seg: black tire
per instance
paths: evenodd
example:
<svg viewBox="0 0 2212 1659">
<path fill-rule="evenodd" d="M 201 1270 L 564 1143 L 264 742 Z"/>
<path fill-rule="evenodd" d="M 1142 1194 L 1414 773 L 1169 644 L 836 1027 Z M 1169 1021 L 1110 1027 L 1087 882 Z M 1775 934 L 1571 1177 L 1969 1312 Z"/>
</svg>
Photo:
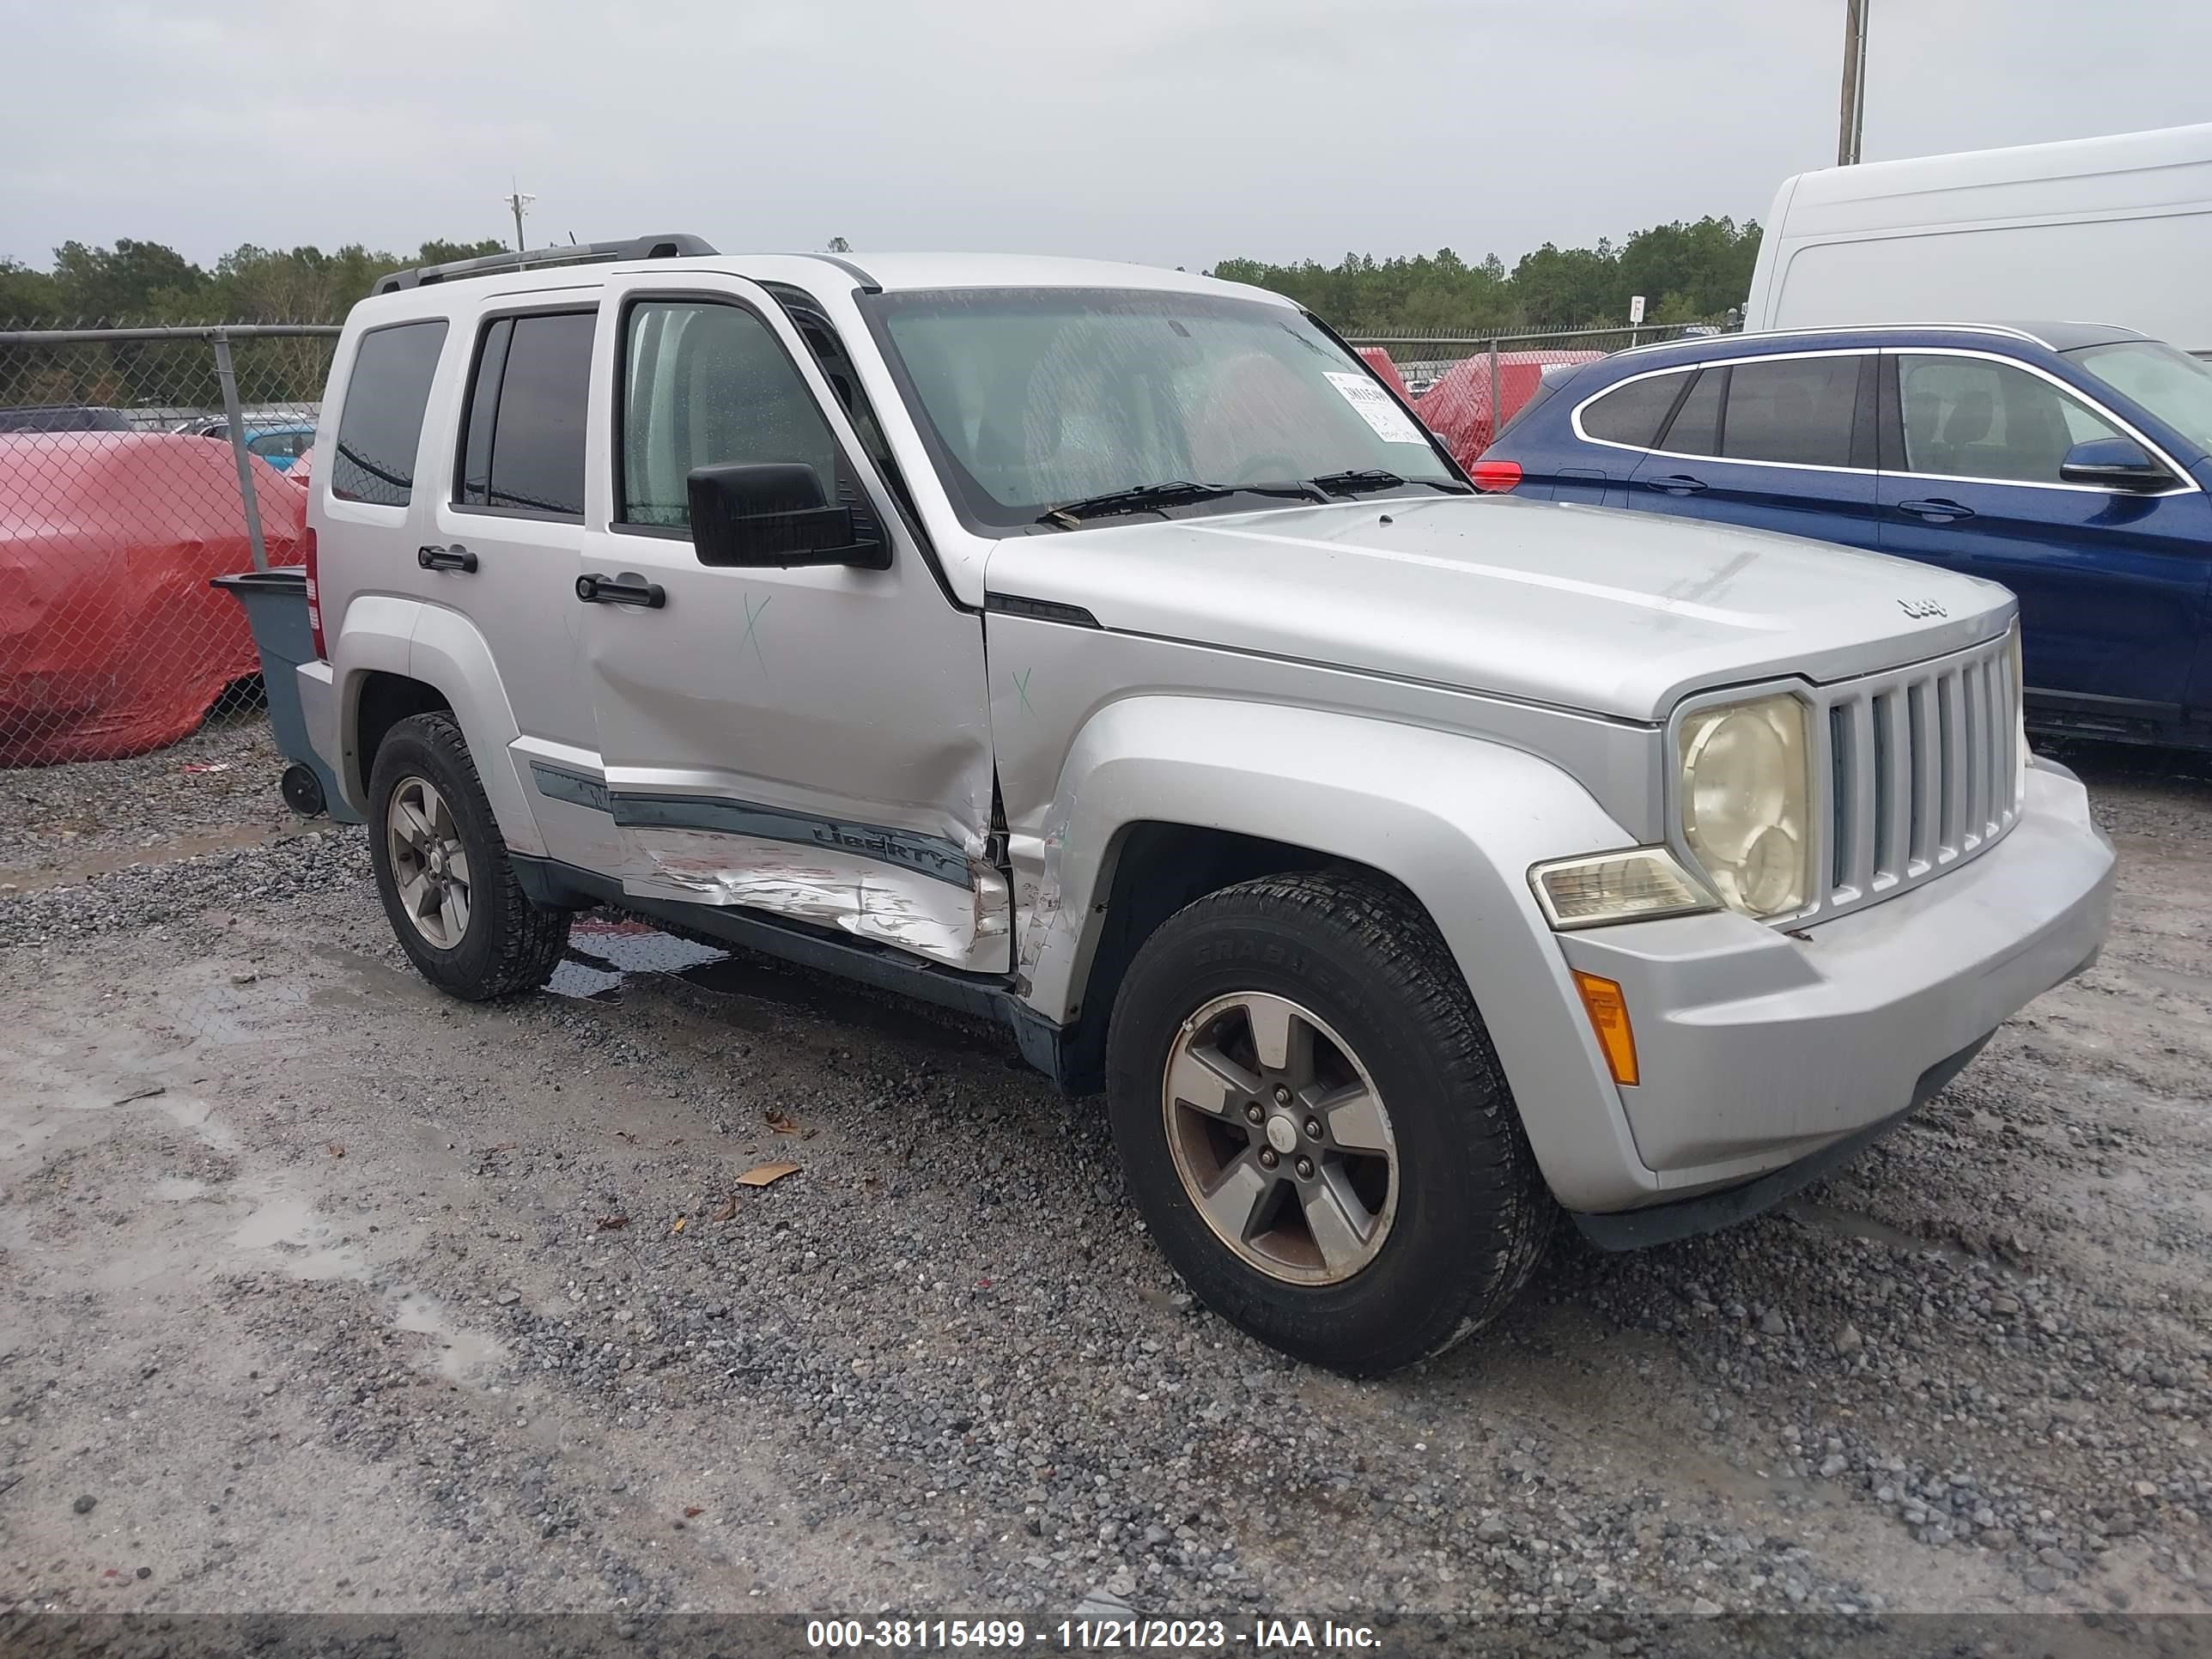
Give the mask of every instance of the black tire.
<svg viewBox="0 0 2212 1659">
<path fill-rule="evenodd" d="M 569 933 L 570 912 L 533 904 L 520 886 L 460 728 L 450 714 L 438 711 L 410 717 L 393 725 L 377 750 L 368 790 L 370 851 L 377 890 L 400 945 L 426 980 L 453 996 L 471 1001 L 494 1000 L 544 986 L 564 955 Z M 423 936 L 409 915 L 399 894 L 386 829 L 392 795 L 408 779 L 428 779 L 451 810 L 471 876 L 467 920 L 456 945 L 441 949 Z"/>
<path fill-rule="evenodd" d="M 1261 878 L 1204 896 L 1170 918 L 1144 944 L 1127 972 L 1114 1008 L 1107 1050 L 1112 1128 L 1136 1202 L 1160 1248 L 1200 1301 L 1258 1340 L 1305 1361 L 1353 1375 L 1381 1374 L 1433 1356 L 1484 1328 L 1522 1289 L 1548 1243 L 1558 1212 L 1540 1175 L 1490 1040 L 1459 969 L 1425 913 L 1403 891 L 1348 872 L 1310 872 Z M 1291 1284 L 1249 1264 L 1212 1231 L 1183 1187 L 1163 1116 L 1164 1072 L 1184 1022 L 1216 999 L 1243 992 L 1288 998 L 1320 1017 L 1355 1051 L 1386 1103 L 1397 1155 L 1395 1217 L 1371 1261 L 1333 1285 Z"/>
</svg>

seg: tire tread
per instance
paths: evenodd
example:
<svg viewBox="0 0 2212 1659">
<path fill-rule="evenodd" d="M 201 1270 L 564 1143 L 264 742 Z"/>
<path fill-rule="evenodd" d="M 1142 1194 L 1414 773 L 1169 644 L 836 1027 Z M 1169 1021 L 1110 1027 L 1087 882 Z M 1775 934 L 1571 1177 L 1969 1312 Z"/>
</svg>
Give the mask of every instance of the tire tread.
<svg viewBox="0 0 2212 1659">
<path fill-rule="evenodd" d="M 467 1000 L 494 1000 L 544 987 L 564 956 L 568 945 L 572 913 L 535 904 L 520 886 L 472 757 L 457 720 L 448 712 L 434 711 L 409 717 L 392 726 L 378 754 L 380 774 L 395 741 L 414 738 L 453 769 L 466 796 L 464 805 L 491 844 L 490 878 L 477 877 L 471 865 L 471 905 L 491 905 L 492 950 L 487 962 L 464 984 L 432 974 L 396 912 L 392 919 L 403 946 L 424 973 L 450 994 Z M 382 790 L 372 787 L 372 799 L 381 802 Z M 372 822 L 371 836 L 381 835 L 380 826 Z"/>
<path fill-rule="evenodd" d="M 1175 934 L 1215 921 L 1285 923 L 1306 938 L 1330 943 L 1333 957 L 1379 997 L 1396 1001 L 1428 1032 L 1452 1103 L 1469 1115 L 1462 1127 L 1474 1155 L 1476 1184 L 1466 1191 L 1470 1208 L 1490 1218 L 1478 1256 L 1457 1276 L 1433 1286 L 1432 1304 L 1391 1339 L 1339 1356 L 1314 1352 L 1318 1344 L 1301 1344 L 1311 1357 L 1340 1370 L 1370 1375 L 1433 1358 L 1480 1330 L 1510 1303 L 1529 1279 L 1553 1233 L 1557 1217 L 1492 1042 L 1459 968 L 1428 915 L 1409 892 L 1360 871 L 1320 870 L 1266 876 L 1201 896 L 1169 920 L 1140 950 L 1129 974 L 1133 981 L 1154 951 L 1172 949 Z M 1248 1330 L 1266 1305 L 1261 1296 L 1240 1292 L 1234 1274 L 1224 1274 L 1202 1294 Z"/>
</svg>

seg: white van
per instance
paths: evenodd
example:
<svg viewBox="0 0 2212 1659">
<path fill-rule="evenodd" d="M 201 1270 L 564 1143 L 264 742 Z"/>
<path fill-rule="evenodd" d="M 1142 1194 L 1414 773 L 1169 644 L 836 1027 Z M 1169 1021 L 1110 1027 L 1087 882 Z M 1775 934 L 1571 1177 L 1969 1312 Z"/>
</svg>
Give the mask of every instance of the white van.
<svg viewBox="0 0 2212 1659">
<path fill-rule="evenodd" d="M 2212 123 L 2143 132 L 1815 170 L 1784 180 L 1770 210 L 1745 313 L 1746 329 L 2040 317 L 2124 325 L 2201 356 L 2212 356 L 2212 290 L 2203 275 L 2212 264 Z"/>
</svg>

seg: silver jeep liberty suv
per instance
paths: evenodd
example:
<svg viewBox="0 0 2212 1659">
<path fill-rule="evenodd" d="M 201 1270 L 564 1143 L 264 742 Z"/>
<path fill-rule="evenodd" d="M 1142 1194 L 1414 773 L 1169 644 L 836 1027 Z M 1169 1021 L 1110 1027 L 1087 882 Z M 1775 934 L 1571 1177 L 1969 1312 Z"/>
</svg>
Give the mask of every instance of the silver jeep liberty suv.
<svg viewBox="0 0 2212 1659">
<path fill-rule="evenodd" d="M 1258 1338 L 1325 1365 L 1370 1372 L 1419 1360 L 1483 1326 L 1523 1284 L 1563 1206 L 1591 1240 L 1620 1249 L 1725 1223 L 1771 1204 L 1926 1102 L 2019 1007 L 2091 961 L 2106 930 L 2113 860 L 2074 777 L 2027 752 L 2013 599 L 1995 585 L 1796 539 L 1476 492 L 1401 404 L 1319 321 L 1279 296 L 1185 273 L 1024 257 L 727 255 L 672 235 L 397 274 L 350 316 L 324 405 L 309 514 L 319 659 L 298 671 L 314 744 L 368 825 L 377 884 L 402 945 L 428 980 L 460 998 L 496 998 L 543 983 L 577 909 L 599 904 L 1004 1022 L 1024 1054 L 1073 1094 L 1103 1093 L 1133 1198 L 1162 1249 L 1205 1302 Z"/>
</svg>

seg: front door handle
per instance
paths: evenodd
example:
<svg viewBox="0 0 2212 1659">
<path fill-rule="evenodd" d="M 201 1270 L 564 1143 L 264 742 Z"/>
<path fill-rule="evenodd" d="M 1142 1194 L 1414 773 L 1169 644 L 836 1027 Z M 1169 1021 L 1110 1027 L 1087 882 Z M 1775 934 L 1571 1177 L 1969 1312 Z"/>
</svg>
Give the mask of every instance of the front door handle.
<svg viewBox="0 0 2212 1659">
<path fill-rule="evenodd" d="M 1659 477 L 1645 481 L 1648 488 L 1678 496 L 1686 495 L 1704 491 L 1708 487 L 1704 481 L 1690 475 L 1675 474 Z"/>
<path fill-rule="evenodd" d="M 665 602 L 665 591 L 662 585 L 648 581 L 637 573 L 627 572 L 613 577 L 594 572 L 580 575 L 575 581 L 576 596 L 582 602 L 620 605 L 652 609 L 664 608 Z"/>
<path fill-rule="evenodd" d="M 1975 515 L 1972 509 L 1961 503 L 1944 497 L 1899 501 L 1897 505 L 1899 511 L 1917 516 L 1933 523 L 1945 523 L 1972 519 Z"/>
<path fill-rule="evenodd" d="M 450 570 L 473 574 L 478 568 L 478 556 L 463 545 L 456 544 L 450 546 L 423 545 L 419 547 L 417 555 L 418 565 L 425 570 Z"/>
</svg>

